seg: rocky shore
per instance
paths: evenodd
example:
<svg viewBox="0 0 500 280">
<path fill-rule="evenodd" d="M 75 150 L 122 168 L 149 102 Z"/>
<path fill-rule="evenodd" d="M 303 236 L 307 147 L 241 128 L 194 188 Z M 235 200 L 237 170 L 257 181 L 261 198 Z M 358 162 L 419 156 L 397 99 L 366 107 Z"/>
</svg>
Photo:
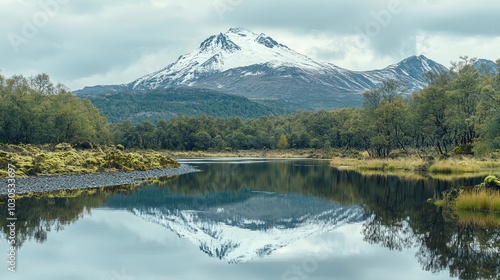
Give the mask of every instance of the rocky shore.
<svg viewBox="0 0 500 280">
<path fill-rule="evenodd" d="M 152 178 L 159 178 L 169 176 L 174 176 L 201 171 L 187 164 L 181 164 L 179 168 L 160 169 L 144 171 L 105 173 L 80 174 L 48 176 L 44 177 L 17 178 L 15 185 L 17 194 L 29 193 L 34 192 L 36 193 L 63 190 L 67 190 L 93 188 L 107 186 L 113 186 L 138 183 L 145 179 Z M 0 195 L 7 195 L 7 188 L 0 188 Z M 0 180 L 7 182 L 7 178 L 0 178 Z"/>
</svg>

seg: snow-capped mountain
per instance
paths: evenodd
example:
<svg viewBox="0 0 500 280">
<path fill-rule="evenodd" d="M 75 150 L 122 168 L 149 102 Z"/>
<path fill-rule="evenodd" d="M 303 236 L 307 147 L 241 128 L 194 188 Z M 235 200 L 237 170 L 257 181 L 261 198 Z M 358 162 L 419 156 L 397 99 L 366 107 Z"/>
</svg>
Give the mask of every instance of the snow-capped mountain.
<svg viewBox="0 0 500 280">
<path fill-rule="evenodd" d="M 307 238 L 314 235 L 332 231 L 344 224 L 364 221 L 364 210 L 358 206 L 343 206 L 337 203 L 325 201 L 319 198 L 292 194 L 281 194 L 266 192 L 259 192 L 246 190 L 239 193 L 220 193 L 209 196 L 166 196 L 162 194 L 163 205 L 150 204 L 153 199 L 144 197 L 139 198 L 133 203 L 123 201 L 119 203 L 119 208 L 128 210 L 145 220 L 161 225 L 174 232 L 179 236 L 188 240 L 209 256 L 217 258 L 230 263 L 240 263 L 267 256 L 277 249 L 284 247 L 298 240 Z"/>
<path fill-rule="evenodd" d="M 400 80 L 407 84 L 410 91 L 423 88 L 426 84 L 425 74 L 430 71 L 438 72 L 447 71 L 447 68 L 423 56 L 413 56 L 381 70 L 363 71 L 351 71 L 329 63 L 316 61 L 289 48 L 263 33 L 259 34 L 240 28 L 231 28 L 227 32 L 211 36 L 201 43 L 199 47 L 190 53 L 180 56 L 177 61 L 158 71 L 144 76 L 128 84 L 113 86 L 105 86 L 87 87 L 75 93 L 94 93 L 130 90 L 148 90 L 181 86 L 215 89 L 228 93 L 242 95 L 254 100 L 273 101 L 282 104 L 286 104 L 295 109 L 313 109 L 343 107 L 353 100 L 357 102 L 361 99 L 360 92 L 375 88 L 385 79 L 391 78 Z"/>
<path fill-rule="evenodd" d="M 232 28 L 225 33 L 211 36 L 200 44 L 199 48 L 188 54 L 180 56 L 176 62 L 157 72 L 144 76 L 131 83 L 133 89 L 154 89 L 160 87 L 165 87 L 181 85 L 187 85 L 194 86 L 202 81 L 199 81 L 216 73 L 222 73 L 231 69 L 235 69 L 255 65 L 268 65 L 272 68 L 287 67 L 295 67 L 312 71 L 319 71 L 328 65 L 319 63 L 290 49 L 284 45 L 280 44 L 264 34 L 257 34 L 247 30 L 239 28 Z M 259 75 L 260 73 L 245 72 L 243 75 Z M 225 87 L 222 83 L 219 87 Z"/>
</svg>

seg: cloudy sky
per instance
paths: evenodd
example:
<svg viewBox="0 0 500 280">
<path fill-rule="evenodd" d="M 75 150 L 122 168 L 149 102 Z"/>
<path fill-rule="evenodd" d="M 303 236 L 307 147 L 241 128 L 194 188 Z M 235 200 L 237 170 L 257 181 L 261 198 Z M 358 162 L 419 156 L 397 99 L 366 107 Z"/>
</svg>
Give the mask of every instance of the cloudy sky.
<svg viewBox="0 0 500 280">
<path fill-rule="evenodd" d="M 281 43 L 299 52 L 318 60 L 330 62 L 350 70 L 366 70 L 380 68 L 399 61 L 411 55 L 422 54 L 446 66 L 463 55 L 494 60 L 500 58 L 500 2 L 496 0 L 467 1 L 463 0 L 312 0 L 306 1 L 284 0 L 179 0 L 0 0 L 0 15 L 2 22 L 0 29 L 0 70 L 3 75 L 23 74 L 27 76 L 43 72 L 48 73 L 54 81 L 62 82 L 75 90 L 87 85 L 126 83 L 146 74 L 160 69 L 175 61 L 179 56 L 195 49 L 203 40 L 211 35 L 227 31 L 231 27 L 244 27 L 256 33 L 265 33 Z"/>
</svg>

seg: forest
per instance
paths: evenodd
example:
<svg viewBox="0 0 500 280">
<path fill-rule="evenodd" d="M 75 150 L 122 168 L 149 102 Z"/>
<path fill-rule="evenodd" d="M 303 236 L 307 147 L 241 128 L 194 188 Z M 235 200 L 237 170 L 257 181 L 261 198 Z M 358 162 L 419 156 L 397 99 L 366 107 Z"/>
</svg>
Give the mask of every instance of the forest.
<svg viewBox="0 0 500 280">
<path fill-rule="evenodd" d="M 468 154 L 485 155 L 500 148 L 500 74 L 482 71 L 473 66 L 475 60 L 463 57 L 460 61 L 453 63 L 450 72 L 428 74 L 429 86 L 420 91 L 409 93 L 404 84 L 394 80 L 385 80 L 379 89 L 363 92 L 364 102 L 360 108 L 346 108 L 329 111 L 303 112 L 279 116 L 263 116 L 258 118 L 244 119 L 237 117 L 226 118 L 203 116 L 179 116 L 166 120 L 160 120 L 155 124 L 149 121 L 134 124 L 130 120 L 109 124 L 106 118 L 88 99 L 81 99 L 73 95 L 62 85 L 53 85 L 45 73 L 32 77 L 15 76 L 8 78 L 0 76 L 0 143 L 28 143 L 37 144 L 66 142 L 76 145 L 87 142 L 103 145 L 120 144 L 126 148 L 184 150 L 281 149 L 295 149 L 312 148 L 316 149 L 367 150 L 372 157 L 387 157 L 421 150 L 432 151 L 438 154 Z M 500 68 L 500 59 L 497 63 Z"/>
<path fill-rule="evenodd" d="M 85 99 L 89 99 L 100 111 L 104 113 L 110 123 L 116 123 L 126 120 L 130 120 L 133 125 L 148 120 L 155 123 L 161 120 L 166 120 L 175 117 L 179 114 L 193 116 L 198 116 L 205 115 L 224 118 L 234 116 L 238 116 L 245 120 L 266 115 L 281 115 L 290 112 L 280 107 L 266 105 L 250 100 L 242 96 L 228 94 L 212 90 L 186 87 L 175 87 L 173 88 L 161 89 L 149 91 L 138 91 L 116 92 L 109 94 L 82 94 L 77 96 Z"/>
</svg>

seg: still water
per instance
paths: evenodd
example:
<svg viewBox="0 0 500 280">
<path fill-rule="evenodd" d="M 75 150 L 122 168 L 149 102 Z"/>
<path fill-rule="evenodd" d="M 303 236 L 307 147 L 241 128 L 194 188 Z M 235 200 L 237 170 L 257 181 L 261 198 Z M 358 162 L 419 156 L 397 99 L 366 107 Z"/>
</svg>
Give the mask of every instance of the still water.
<svg viewBox="0 0 500 280">
<path fill-rule="evenodd" d="M 416 175 L 404 178 L 379 175 L 362 175 L 356 172 L 330 168 L 327 161 L 309 160 L 235 159 L 184 160 L 203 171 L 177 177 L 164 182 L 153 182 L 134 187 L 128 186 L 105 188 L 74 194 L 69 198 L 59 198 L 49 195 L 19 199 L 16 207 L 18 219 L 16 231 L 19 247 L 17 251 L 16 274 L 7 270 L 8 235 L 5 204 L 0 204 L 0 223 L 2 227 L 0 249 L 5 261 L 0 266 L 0 279 L 109 279 L 113 280 L 186 279 L 301 279 L 464 279 L 497 278 L 500 273 L 500 228 L 440 210 L 426 200 L 453 186 L 478 184 L 482 178 L 458 179 L 434 179 Z"/>
</svg>

